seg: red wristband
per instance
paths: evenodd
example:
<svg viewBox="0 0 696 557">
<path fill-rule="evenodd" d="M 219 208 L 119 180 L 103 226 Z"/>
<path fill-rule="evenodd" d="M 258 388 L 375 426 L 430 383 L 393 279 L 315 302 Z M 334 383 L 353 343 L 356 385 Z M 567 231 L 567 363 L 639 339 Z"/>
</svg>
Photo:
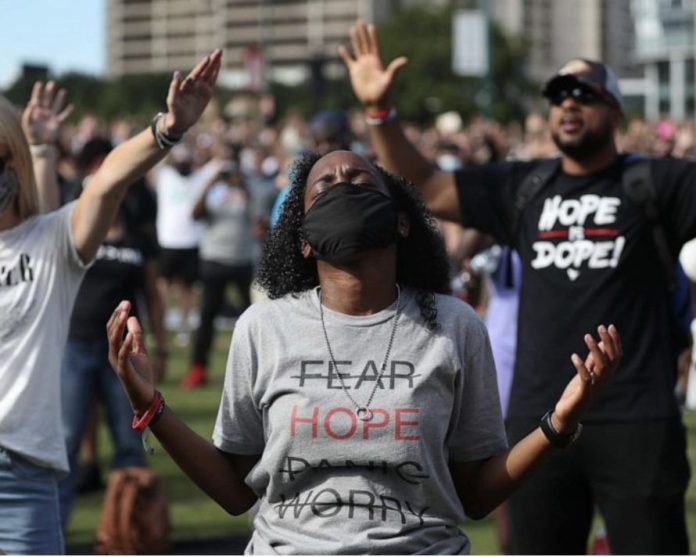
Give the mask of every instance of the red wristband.
<svg viewBox="0 0 696 557">
<path fill-rule="evenodd" d="M 369 110 L 365 112 L 365 121 L 368 125 L 373 126 L 380 126 L 397 118 L 397 110 L 393 107 L 389 108 L 381 109 L 382 110 L 369 111 Z"/>
<path fill-rule="evenodd" d="M 389 106 L 379 109 L 373 109 L 369 108 L 365 109 L 365 116 L 370 119 L 381 120 L 385 119 L 389 115 L 393 108 L 394 107 Z"/>
<path fill-rule="evenodd" d="M 156 416 L 161 415 L 164 404 L 164 399 L 159 391 L 156 390 L 153 398 L 147 410 L 139 417 L 134 414 L 132 421 L 132 428 L 135 430 L 142 431 L 147 428 Z"/>
</svg>

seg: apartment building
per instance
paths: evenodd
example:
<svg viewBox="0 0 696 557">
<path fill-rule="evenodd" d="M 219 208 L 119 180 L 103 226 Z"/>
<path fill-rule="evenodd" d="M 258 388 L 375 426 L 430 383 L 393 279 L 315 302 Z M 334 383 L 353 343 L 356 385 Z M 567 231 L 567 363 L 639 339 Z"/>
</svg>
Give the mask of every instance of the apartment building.
<svg viewBox="0 0 696 557">
<path fill-rule="evenodd" d="M 696 65 L 696 3 L 692 0 L 633 0 L 633 9 L 637 37 L 635 55 L 637 60 L 644 69 L 644 90 L 646 115 L 654 119 L 664 115 L 679 120 L 696 115 L 696 87 L 695 83 Z"/>
<path fill-rule="evenodd" d="M 297 83 L 304 80 L 310 67 L 308 60 L 329 60 L 328 72 L 339 64 L 335 49 L 339 43 L 345 43 L 350 25 L 358 18 L 378 22 L 383 21 L 395 10 L 398 0 L 107 0 L 108 41 L 107 50 L 109 75 L 113 77 L 148 72 L 166 72 L 189 67 L 213 48 L 224 47 L 225 53 L 220 81 L 231 87 L 261 88 L 265 79 L 272 79 L 288 83 Z"/>
<path fill-rule="evenodd" d="M 575 57 L 584 57 L 603 60 L 611 66 L 620 77 L 636 77 L 637 68 L 632 56 L 634 40 L 634 30 L 631 12 L 631 0 L 494 0 L 494 17 L 508 32 L 525 37 L 529 46 L 528 72 L 532 79 L 543 82 L 568 60 Z"/>
</svg>

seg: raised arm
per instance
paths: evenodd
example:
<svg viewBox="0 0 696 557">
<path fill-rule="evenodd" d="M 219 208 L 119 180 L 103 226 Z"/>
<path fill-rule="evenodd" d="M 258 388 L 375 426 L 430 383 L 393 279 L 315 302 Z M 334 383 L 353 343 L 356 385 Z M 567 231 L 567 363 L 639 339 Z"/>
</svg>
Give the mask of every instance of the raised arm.
<svg viewBox="0 0 696 557">
<path fill-rule="evenodd" d="M 355 95 L 364 106 L 369 125 L 371 141 L 381 163 L 389 170 L 405 177 L 416 185 L 428 209 L 437 217 L 461 223 L 458 197 L 453 173 L 439 170 L 418 151 L 406 137 L 396 115 L 395 109 L 389 99 L 389 92 L 397 73 L 408 61 L 405 57 L 396 58 L 385 68 L 383 64 L 376 27 L 359 20 L 350 30 L 352 54 L 344 46 L 339 46 L 339 54 L 347 66 Z"/>
<path fill-rule="evenodd" d="M 259 456 L 231 455 L 223 452 L 197 434 L 178 418 L 170 408 L 166 407 L 163 414 L 151 427 L 154 434 L 179 467 L 205 492 L 229 513 L 240 514 L 248 510 L 256 500 L 256 496 L 243 480 L 258 460 Z M 129 302 L 121 302 L 112 315 L 107 325 L 107 334 L 109 342 L 109 360 L 126 392 L 136 417 L 142 417 L 150 406 L 155 396 L 154 380 L 152 366 L 145 349 L 142 329 L 137 319 L 129 316 L 131 307 Z"/>
<path fill-rule="evenodd" d="M 149 128 L 117 147 L 109 154 L 80 197 L 73 213 L 71 225 L 76 248 L 83 261 L 88 261 L 92 259 L 113 221 L 128 186 L 142 176 L 168 153 L 170 144 L 158 142 Z M 169 87 L 167 98 L 168 112 L 157 121 L 157 129 L 168 139 L 179 139 L 198 120 L 211 97 L 221 63 L 221 50 L 216 50 L 205 58 L 183 79 L 180 72 L 175 72 Z"/>
<path fill-rule="evenodd" d="M 557 450 L 540 427 L 533 431 L 505 453 L 483 461 L 450 463 L 450 469 L 459 496 L 469 517 L 481 518 L 494 509 L 510 495 L 548 454 Z M 601 340 L 598 344 L 590 334 L 585 335 L 585 342 L 590 352 L 584 362 L 576 353 L 570 357 L 577 372 L 565 389 L 549 418 L 553 430 L 563 439 L 579 433 L 579 422 L 584 412 L 611 379 L 622 358 L 622 349 L 619 335 L 613 324 L 607 328 L 602 325 L 597 329 Z"/>
<path fill-rule="evenodd" d="M 45 84 L 37 81 L 34 85 L 30 99 L 22 114 L 21 122 L 24 134 L 29 144 L 36 181 L 40 212 L 46 212 L 57 209 L 60 203 L 60 195 L 57 177 L 56 159 L 57 155 L 56 148 L 61 125 L 72 111 L 73 106 L 65 104 L 66 93 L 64 89 L 57 90 L 54 82 L 50 81 Z"/>
</svg>

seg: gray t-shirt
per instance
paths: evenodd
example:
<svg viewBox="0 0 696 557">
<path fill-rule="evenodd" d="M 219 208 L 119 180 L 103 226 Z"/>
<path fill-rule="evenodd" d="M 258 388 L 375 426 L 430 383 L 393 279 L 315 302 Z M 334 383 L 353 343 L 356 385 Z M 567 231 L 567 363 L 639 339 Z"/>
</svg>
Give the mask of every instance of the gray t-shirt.
<svg viewBox="0 0 696 557">
<path fill-rule="evenodd" d="M 346 387 L 361 405 L 366 403 L 375 384 L 372 422 L 358 421 L 329 356 L 320 321 L 317 290 L 252 305 L 237 321 L 229 356 L 224 389 L 213 436 L 215 446 L 234 454 L 263 455 L 245 480 L 261 499 L 247 553 L 448 554 L 469 553 L 469 542 L 458 526 L 465 516 L 448 468 L 449 461 L 471 461 L 489 458 L 507 449 L 491 352 L 485 328 L 473 310 L 455 297 L 436 295 L 439 329 L 433 333 L 426 329 L 412 289 L 403 290 L 401 311 L 389 360 L 381 381 L 376 382 L 392 328 L 395 305 L 370 316 L 350 316 L 324 308 L 328 337 Z"/>
<path fill-rule="evenodd" d="M 254 258 L 255 250 L 255 240 L 252 234 L 252 225 L 251 202 L 248 194 L 240 188 L 227 186 L 224 182 L 217 182 L 208 193 L 205 201 L 207 218 L 206 225 L 200 244 L 200 258 L 204 261 L 210 261 L 222 264 L 233 265 L 251 264 Z"/>
</svg>

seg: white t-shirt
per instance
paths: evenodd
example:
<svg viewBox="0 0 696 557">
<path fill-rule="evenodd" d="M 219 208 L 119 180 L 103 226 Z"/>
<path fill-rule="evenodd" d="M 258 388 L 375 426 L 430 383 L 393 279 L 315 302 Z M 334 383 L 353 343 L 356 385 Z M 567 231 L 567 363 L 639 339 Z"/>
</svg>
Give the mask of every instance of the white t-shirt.
<svg viewBox="0 0 696 557">
<path fill-rule="evenodd" d="M 174 167 L 164 164 L 159 166 L 153 171 L 155 188 L 157 196 L 157 211 L 156 226 L 158 241 L 161 247 L 169 249 L 190 249 L 198 247 L 203 232 L 203 224 L 193 219 L 192 214 L 193 207 L 200 196 L 205 185 L 217 171 L 217 167 L 209 163 L 186 176 L 182 176 Z"/>
<path fill-rule="evenodd" d="M 62 422 L 60 391 L 60 367 L 67 336 L 70 315 L 80 283 L 86 270 L 76 251 L 70 230 L 70 218 L 75 202 L 48 214 L 31 217 L 17 226 L 0 232 L 0 342 L 0 446 L 18 453 L 38 464 L 66 472 L 68 467 Z"/>
<path fill-rule="evenodd" d="M 374 386 L 378 385 L 371 406 L 375 415 L 371 422 L 358 421 L 328 354 L 319 316 L 318 294 L 315 290 L 253 305 L 237 321 L 231 347 L 222 399 L 213 436 L 215 446 L 234 454 L 263 455 L 245 480 L 261 499 L 247 553 L 352 554 L 469 553 L 469 540 L 458 528 L 465 516 L 448 468 L 449 460 L 468 461 L 484 459 L 505 451 L 506 445 L 493 362 L 485 328 L 470 306 L 451 296 L 436 296 L 440 329 L 432 333 L 425 328 L 413 291 L 405 288 L 391 354 L 381 381 L 376 382 L 392 328 L 395 305 L 370 316 L 352 316 L 324 309 L 327 332 L 338 368 L 353 398 L 365 405 Z"/>
</svg>

